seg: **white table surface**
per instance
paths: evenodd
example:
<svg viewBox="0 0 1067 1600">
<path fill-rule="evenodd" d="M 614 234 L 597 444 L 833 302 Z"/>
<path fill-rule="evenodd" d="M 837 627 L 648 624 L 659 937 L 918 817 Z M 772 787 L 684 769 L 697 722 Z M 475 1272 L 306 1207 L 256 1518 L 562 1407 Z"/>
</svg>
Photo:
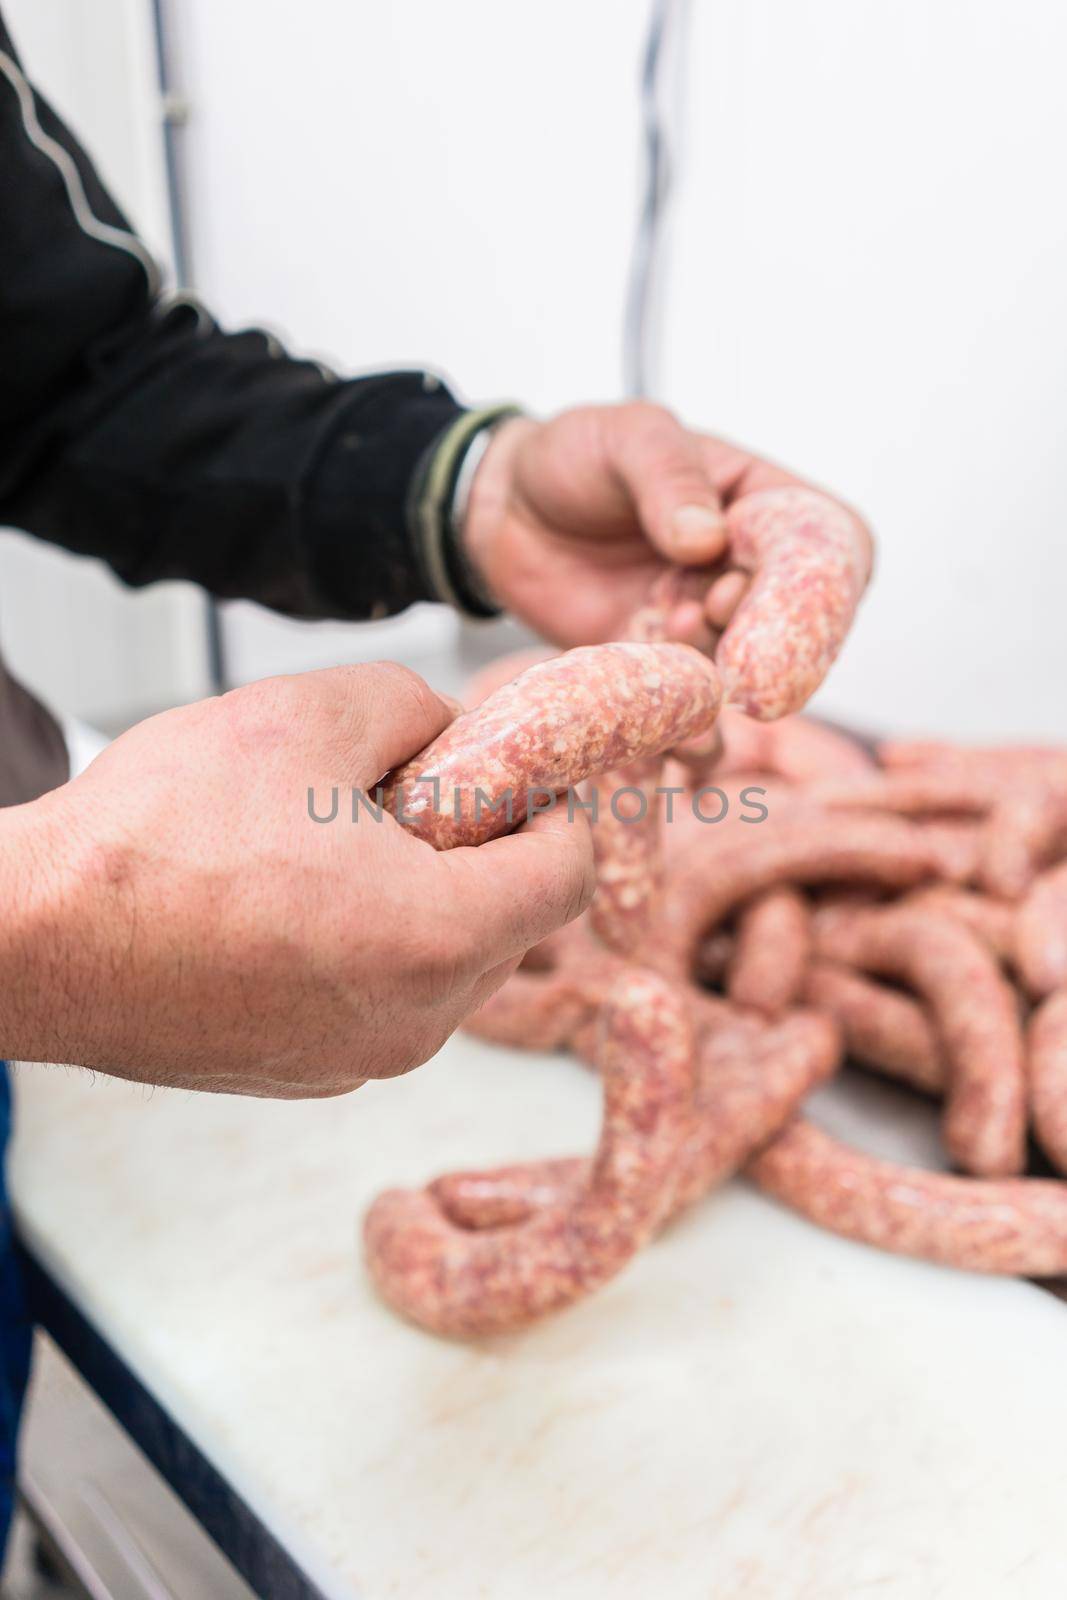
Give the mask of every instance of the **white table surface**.
<svg viewBox="0 0 1067 1600">
<path fill-rule="evenodd" d="M 518 1055 L 457 1037 L 425 1070 L 337 1101 L 280 1104 L 146 1089 L 59 1068 L 20 1067 L 12 1186 L 22 1227 L 45 1265 L 328 1596 L 524 1600 L 542 1595 L 834 1600 L 859 1596 L 1053 1597 L 1067 1592 L 1063 1510 L 1067 1481 L 1067 1308 L 1034 1286 L 988 1280 L 886 1257 L 818 1232 L 736 1182 L 671 1230 L 598 1297 L 532 1331 L 469 1347 L 440 1341 L 399 1322 L 371 1294 L 356 1248 L 357 1219 L 376 1190 L 463 1164 L 588 1147 L 599 1115 L 596 1082 L 568 1059 Z M 912 1146 L 926 1138 L 922 1114 L 888 1124 L 881 1143 Z M 820 1112 L 841 1127 L 857 1114 L 839 1095 Z"/>
<path fill-rule="evenodd" d="M 672 1596 L 672 1600 L 942 1600 L 1059 1600 L 1067 1591 L 1063 1509 L 1067 1480 L 1067 1307 L 1037 1288 L 894 1259 L 821 1233 L 736 1181 L 674 1227 L 597 1298 L 528 1333 L 469 1346 L 441 1342 L 399 1322 L 373 1297 L 359 1261 L 356 1221 L 377 1190 L 455 1167 L 591 1147 L 599 1103 L 595 1081 L 569 1060 L 504 1052 L 460 1036 L 420 1073 L 334 1101 L 271 1103 L 141 1088 L 63 1068 L 20 1067 L 11 1181 L 22 1228 L 42 1262 L 331 1600 L 448 1600 Z M 882 1155 L 939 1164 L 934 1113 L 902 1093 L 859 1080 L 821 1092 L 813 1108 L 818 1121 Z M 75 724 L 67 729 L 75 770 L 102 747 L 100 736 Z"/>
</svg>

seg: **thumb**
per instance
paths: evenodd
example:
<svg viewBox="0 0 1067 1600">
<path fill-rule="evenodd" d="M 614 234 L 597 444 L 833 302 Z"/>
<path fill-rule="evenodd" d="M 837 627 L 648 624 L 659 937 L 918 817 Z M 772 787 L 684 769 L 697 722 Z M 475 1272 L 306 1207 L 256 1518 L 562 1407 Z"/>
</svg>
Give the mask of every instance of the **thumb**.
<svg viewBox="0 0 1067 1600">
<path fill-rule="evenodd" d="M 564 800 L 550 811 L 541 811 L 517 832 L 475 847 L 461 847 L 443 853 L 440 859 L 450 873 L 451 908 L 464 926 L 478 928 L 483 971 L 524 953 L 587 909 L 596 887 L 591 833 L 584 812 L 569 818 Z"/>
<path fill-rule="evenodd" d="M 699 440 L 666 409 L 645 402 L 619 407 L 612 415 L 606 429 L 605 440 L 610 466 L 628 492 L 649 542 L 669 561 L 686 565 L 703 565 L 719 559 L 726 551 L 726 526 L 717 490 L 706 466 Z"/>
<path fill-rule="evenodd" d="M 335 721 L 334 744 L 342 773 L 356 786 L 369 791 L 385 774 L 418 754 L 447 728 L 462 708 L 456 700 L 436 694 L 419 675 L 398 663 L 383 661 L 357 666 L 338 667 L 320 675 L 328 680 Z"/>
</svg>

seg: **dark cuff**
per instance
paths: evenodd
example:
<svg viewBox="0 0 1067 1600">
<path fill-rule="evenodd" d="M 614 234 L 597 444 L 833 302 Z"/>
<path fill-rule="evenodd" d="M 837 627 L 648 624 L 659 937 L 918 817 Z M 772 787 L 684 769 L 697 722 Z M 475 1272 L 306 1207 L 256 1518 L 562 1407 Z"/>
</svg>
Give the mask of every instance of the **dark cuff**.
<svg viewBox="0 0 1067 1600">
<path fill-rule="evenodd" d="M 462 537 L 462 523 L 470 475 L 464 470 L 479 461 L 489 434 L 500 423 L 522 412 L 512 403 L 498 403 L 464 413 L 452 421 L 426 453 L 414 480 L 409 506 L 409 523 L 433 597 L 472 617 L 485 619 L 500 615 L 501 609 L 488 593 L 466 553 Z"/>
<path fill-rule="evenodd" d="M 314 550 L 317 586 L 329 600 L 329 614 L 339 618 L 394 614 L 415 601 L 441 599 L 432 583 L 413 536 L 409 512 L 413 487 L 436 443 L 466 413 L 441 381 L 425 373 L 394 373 L 352 382 L 353 399 L 338 415 L 319 446 L 300 495 L 300 520 Z"/>
</svg>

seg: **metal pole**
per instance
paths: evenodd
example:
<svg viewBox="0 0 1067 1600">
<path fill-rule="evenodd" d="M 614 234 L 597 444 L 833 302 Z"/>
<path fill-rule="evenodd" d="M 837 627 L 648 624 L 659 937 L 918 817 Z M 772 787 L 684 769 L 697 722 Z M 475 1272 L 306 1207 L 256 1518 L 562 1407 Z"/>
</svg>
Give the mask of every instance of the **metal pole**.
<svg viewBox="0 0 1067 1600">
<path fill-rule="evenodd" d="M 151 0 L 156 47 L 157 73 L 162 105 L 163 138 L 169 210 L 175 267 L 179 289 L 192 291 L 194 276 L 188 212 L 188 177 L 181 147 L 181 135 L 188 122 L 189 104 L 176 85 L 173 57 L 173 29 L 170 24 L 168 0 Z M 223 693 L 228 686 L 221 608 L 212 595 L 205 596 L 205 626 L 209 676 L 214 692 Z"/>
</svg>

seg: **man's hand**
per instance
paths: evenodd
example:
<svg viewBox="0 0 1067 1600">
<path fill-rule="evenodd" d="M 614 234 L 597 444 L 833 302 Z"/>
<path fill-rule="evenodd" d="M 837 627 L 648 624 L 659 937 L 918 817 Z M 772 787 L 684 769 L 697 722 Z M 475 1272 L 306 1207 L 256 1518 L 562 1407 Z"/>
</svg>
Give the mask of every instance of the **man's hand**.
<svg viewBox="0 0 1067 1600">
<path fill-rule="evenodd" d="M 498 988 L 529 948 L 588 906 L 594 885 L 589 829 L 558 811 L 542 814 L 519 833 L 479 847 L 440 853 L 409 836 L 387 815 L 352 822 L 351 790 L 372 791 L 379 778 L 436 738 L 455 713 L 415 675 L 395 664 L 378 664 L 271 680 L 145 722 L 114 743 L 81 777 L 43 800 L 0 814 L 0 1055 L 83 1064 L 125 1077 L 194 1088 L 290 1097 L 343 1093 L 367 1079 L 403 1073 L 431 1056 L 464 1018 Z M 333 786 L 339 789 L 337 818 L 318 824 L 309 816 L 309 787 L 319 816 L 329 816 Z"/>
<path fill-rule="evenodd" d="M 550 641 L 566 647 L 618 637 L 631 613 L 643 602 L 654 579 L 670 564 L 701 566 L 720 562 L 728 552 L 730 509 L 746 495 L 761 489 L 799 484 L 802 480 L 725 442 L 686 429 L 666 410 L 648 402 L 577 408 L 544 423 L 518 418 L 499 427 L 475 476 L 466 520 L 465 547 L 491 592 L 504 606 Z M 722 620 L 689 604 L 676 618 L 674 637 L 707 646 Z"/>
</svg>

